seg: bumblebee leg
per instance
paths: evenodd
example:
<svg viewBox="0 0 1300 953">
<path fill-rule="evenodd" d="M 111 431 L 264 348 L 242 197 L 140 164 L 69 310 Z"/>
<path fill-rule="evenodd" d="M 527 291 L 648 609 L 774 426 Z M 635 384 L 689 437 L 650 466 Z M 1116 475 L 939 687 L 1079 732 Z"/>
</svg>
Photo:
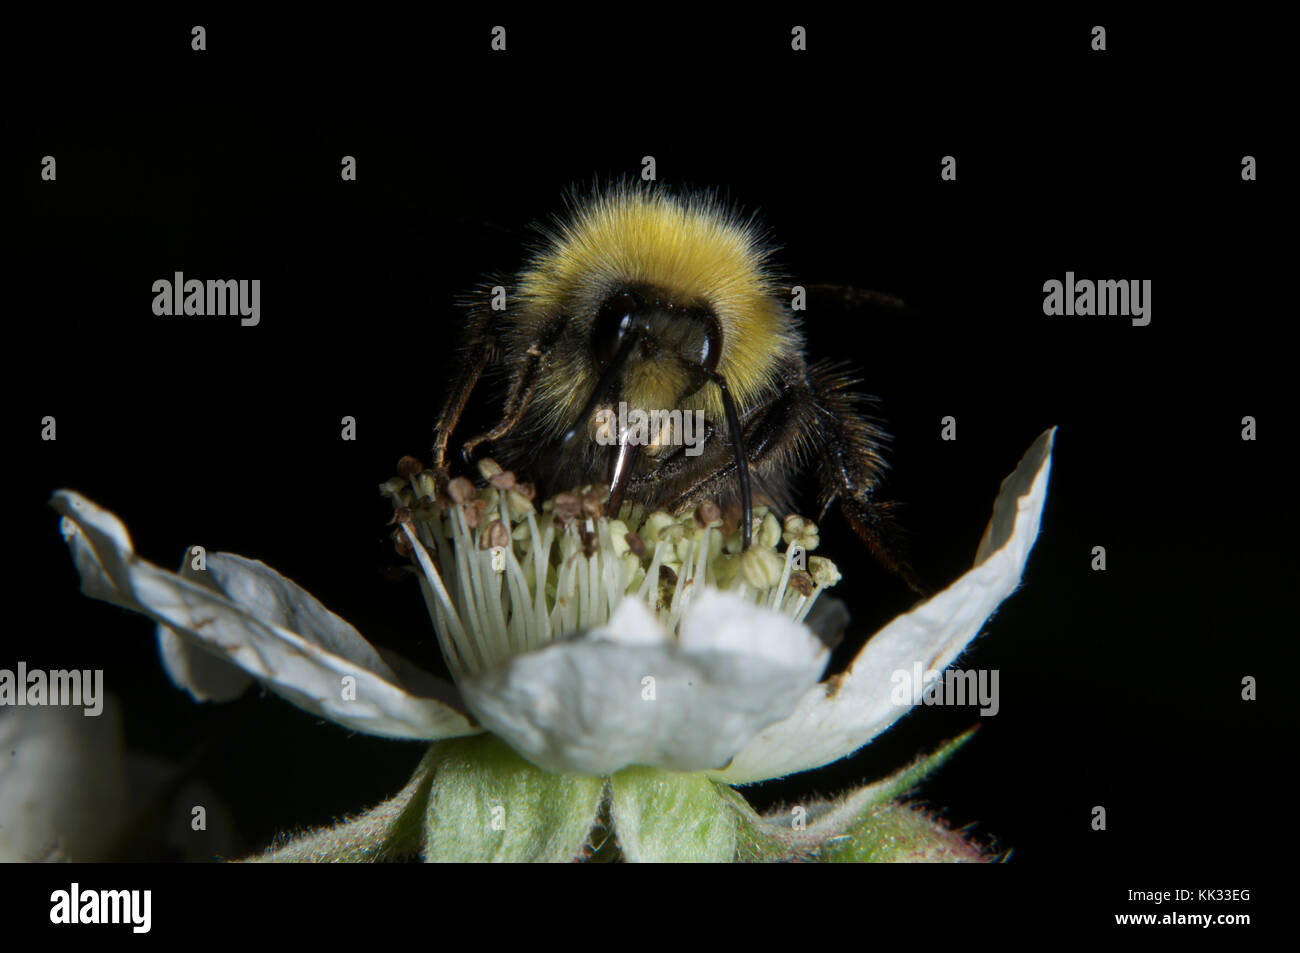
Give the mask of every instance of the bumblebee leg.
<svg viewBox="0 0 1300 953">
<path fill-rule="evenodd" d="M 468 461 L 475 449 L 483 443 L 495 442 L 508 434 L 519 424 L 535 392 L 539 373 L 549 361 L 552 348 L 564 329 L 564 322 L 556 320 L 548 324 L 526 348 L 522 368 L 513 374 L 510 391 L 506 398 L 501 420 L 490 430 L 472 437 L 462 445 L 462 454 Z"/>
<path fill-rule="evenodd" d="M 789 509 L 789 478 L 805 464 L 814 466 L 819 484 L 822 515 L 837 499 L 849 523 L 876 559 L 921 596 L 931 595 L 906 560 L 897 555 L 901 550 L 893 503 L 874 499 L 887 465 L 881 451 L 889 436 L 859 409 L 863 398 L 851 391 L 854 381 L 826 362 L 805 368 L 801 361 L 784 366 L 778 374 L 781 389 L 765 403 L 747 410 L 742 423 L 746 457 L 757 488 L 776 501 L 778 510 Z M 670 491 L 668 509 L 679 514 L 705 501 L 735 498 L 740 474 L 728 442 L 709 437 L 702 457 L 692 460 L 679 451 L 648 472 L 635 476 L 629 483 L 629 491 Z"/>
<path fill-rule="evenodd" d="M 798 466 L 808 429 L 815 423 L 816 405 L 800 365 L 781 375 L 783 383 L 779 392 L 762 404 L 748 409 L 739 422 L 747 465 L 756 490 L 765 496 L 781 500 L 784 507 L 788 477 Z M 738 499 L 742 493 L 740 472 L 732 441 L 720 439 L 730 428 L 710 426 L 703 453 L 699 458 L 687 457 L 682 449 L 663 460 L 660 465 L 629 480 L 629 489 L 634 492 L 651 490 L 660 495 L 669 487 L 669 510 L 679 514 L 704 502 Z"/>
<path fill-rule="evenodd" d="M 809 367 L 808 380 L 817 409 L 817 419 L 814 429 L 818 442 L 817 465 L 820 484 L 822 513 L 837 499 L 846 518 L 880 564 L 897 575 L 917 594 L 927 598 L 933 592 L 922 584 L 909 563 L 900 556 L 900 531 L 895 520 L 896 503 L 875 499 L 876 491 L 887 467 L 881 451 L 889 436 L 858 408 L 862 398 L 849 390 L 856 382 L 827 362 Z"/>
<path fill-rule="evenodd" d="M 445 477 L 447 473 L 446 452 L 451 436 L 463 413 L 473 390 L 488 365 L 499 360 L 502 353 L 502 346 L 494 330 L 491 311 L 473 311 L 470 316 L 461 353 L 463 360 L 460 371 L 444 403 L 435 428 L 435 439 L 433 447 L 433 467 L 438 474 Z"/>
<path fill-rule="evenodd" d="M 535 391 L 537 367 L 531 367 L 515 381 L 507 400 L 502 419 L 490 430 L 476 435 L 465 441 L 462 447 L 462 454 L 467 461 L 471 458 L 474 451 L 480 444 L 495 442 L 508 434 L 520 422 Z"/>
</svg>

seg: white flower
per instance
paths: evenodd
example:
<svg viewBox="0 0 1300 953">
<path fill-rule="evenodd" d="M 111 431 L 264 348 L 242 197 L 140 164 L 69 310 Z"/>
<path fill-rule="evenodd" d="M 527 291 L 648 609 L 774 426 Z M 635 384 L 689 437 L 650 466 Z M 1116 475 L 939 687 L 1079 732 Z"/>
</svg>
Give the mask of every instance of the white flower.
<svg viewBox="0 0 1300 953">
<path fill-rule="evenodd" d="M 401 542 L 420 567 L 421 584 L 455 687 L 374 646 L 305 591 L 260 562 L 218 552 L 173 574 L 138 557 L 120 520 L 72 491 L 59 491 L 52 498 L 87 594 L 140 612 L 155 620 L 165 665 L 172 679 L 199 700 L 232 698 L 254 677 L 295 705 L 358 731 L 398 738 L 445 740 L 491 732 L 542 771 L 567 780 L 564 797 L 581 806 L 574 819 L 545 821 L 568 838 L 534 837 L 526 849 L 505 850 L 509 829 L 502 829 L 498 856 L 566 859 L 589 833 L 608 776 L 611 817 L 626 855 L 651 860 L 678 810 L 695 811 L 720 788 L 808 770 L 850 755 L 909 710 L 892 702 L 890 674 L 899 670 L 942 671 L 960 654 L 1018 582 L 1036 536 L 1046 490 L 1054 430 L 1043 434 L 1003 485 L 971 571 L 870 638 L 847 671 L 821 683 L 828 652 L 804 622 L 822 590 L 840 578 L 832 563 L 819 557 L 811 575 L 797 570 L 798 546 L 775 552 L 782 534 L 757 532 L 750 552 L 730 552 L 717 521 L 704 512 L 682 518 L 622 510 L 623 520 L 606 520 L 582 495 L 556 497 L 539 521 L 525 488 L 490 466 L 487 489 L 453 480 L 452 499 L 437 501 L 431 475 L 412 471 L 381 488 L 394 500 Z M 482 779 L 457 773 L 455 751 L 500 760 L 504 778 L 521 775 L 510 754 L 457 742 L 435 748 L 403 796 L 414 797 L 423 783 L 444 785 L 443 807 Z M 719 821 L 716 838 L 706 832 L 692 856 L 713 860 L 737 851 L 735 823 Z M 816 527 L 803 522 L 785 534 L 792 539 L 815 540 Z M 549 795 L 520 793 L 529 810 L 545 811 Z M 425 849 L 440 837 L 430 820 Z M 759 512 L 756 530 L 772 517 Z"/>
<path fill-rule="evenodd" d="M 0 707 L 0 863 L 32 861 L 92 862 L 134 860 L 166 849 L 188 860 L 205 860 L 232 849 L 235 824 L 220 796 L 201 782 L 185 779 L 185 768 L 141 752 L 128 751 L 123 742 L 122 709 L 116 697 L 105 694 L 101 714 L 87 718 L 83 707 L 55 704 Z M 204 807 L 204 825 L 194 828 L 192 812 L 196 804 Z"/>
<path fill-rule="evenodd" d="M 121 713 L 117 702 L 109 697 L 99 717 L 85 717 L 81 707 L 55 706 L 6 707 L 0 710 L 0 838 L 0 863 L 48 858 L 105 859 L 127 819 L 128 785 L 121 734 Z"/>
</svg>

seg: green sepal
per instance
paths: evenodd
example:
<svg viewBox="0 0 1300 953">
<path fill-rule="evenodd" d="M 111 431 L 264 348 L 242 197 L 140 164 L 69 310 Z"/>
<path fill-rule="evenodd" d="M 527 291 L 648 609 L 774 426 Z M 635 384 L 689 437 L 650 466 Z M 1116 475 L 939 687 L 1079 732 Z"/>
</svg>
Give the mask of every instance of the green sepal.
<svg viewBox="0 0 1300 953">
<path fill-rule="evenodd" d="M 764 817 L 757 814 L 737 791 L 727 788 L 723 794 L 740 820 L 737 856 L 741 861 L 894 861 L 940 859 L 939 854 L 956 854 L 956 842 L 967 845 L 963 837 L 920 811 L 892 803 L 946 761 L 976 731 L 974 727 L 889 777 L 858 789 L 835 800 L 793 805 Z M 927 830 L 932 836 L 935 857 L 921 856 Z M 978 858 L 978 851 L 968 847 L 973 859 Z"/>
<path fill-rule="evenodd" d="M 437 759 L 428 796 L 423 859 L 432 862 L 569 862 L 582 857 L 596 819 L 604 788 L 604 779 L 592 776 L 548 773 L 533 766 L 493 735 L 483 735 L 440 742 L 435 747 Z"/>
<path fill-rule="evenodd" d="M 264 853 L 247 859 L 248 862 L 273 862 L 338 863 L 398 860 L 417 855 L 420 850 L 426 804 L 437 756 L 438 745 L 434 745 L 426 753 L 409 781 L 397 795 L 373 808 L 334 826 L 296 834 L 283 835 Z"/>
<path fill-rule="evenodd" d="M 831 838 L 823 848 L 819 859 L 824 863 L 977 863 L 989 860 L 978 846 L 968 841 L 961 831 L 951 829 L 943 820 L 918 807 L 894 802 L 874 808 L 843 836 Z"/>
<path fill-rule="evenodd" d="M 636 766 L 625 769 L 612 776 L 610 784 L 610 809 L 613 828 L 625 859 L 631 862 L 730 862 L 736 857 L 737 819 L 715 782 L 700 773 L 674 773 L 654 768 Z"/>
</svg>

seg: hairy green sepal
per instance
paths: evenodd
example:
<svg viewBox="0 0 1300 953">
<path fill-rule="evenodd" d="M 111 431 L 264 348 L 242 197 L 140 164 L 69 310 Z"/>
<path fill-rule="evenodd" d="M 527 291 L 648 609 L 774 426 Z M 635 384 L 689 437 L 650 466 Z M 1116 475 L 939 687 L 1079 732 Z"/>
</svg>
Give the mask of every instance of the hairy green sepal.
<svg viewBox="0 0 1300 953">
<path fill-rule="evenodd" d="M 760 817 L 736 791 L 719 787 L 739 819 L 738 861 L 868 862 L 970 861 L 983 859 L 979 849 L 969 844 L 963 836 L 922 810 L 895 801 L 942 764 L 975 733 L 973 728 L 893 775 L 834 800 L 795 804 Z"/>
<path fill-rule="evenodd" d="M 736 852 L 738 817 L 725 800 L 719 786 L 704 774 L 668 772 L 655 768 L 631 767 L 612 775 L 610 787 L 612 823 L 625 859 L 634 862 L 731 862 Z"/>
<path fill-rule="evenodd" d="M 591 776 L 547 773 L 533 766 L 492 735 L 482 735 L 442 742 L 435 746 L 437 759 L 429 792 L 425 823 L 424 860 L 434 862 L 568 862 L 582 857 L 599 809 L 605 780 Z"/>
</svg>

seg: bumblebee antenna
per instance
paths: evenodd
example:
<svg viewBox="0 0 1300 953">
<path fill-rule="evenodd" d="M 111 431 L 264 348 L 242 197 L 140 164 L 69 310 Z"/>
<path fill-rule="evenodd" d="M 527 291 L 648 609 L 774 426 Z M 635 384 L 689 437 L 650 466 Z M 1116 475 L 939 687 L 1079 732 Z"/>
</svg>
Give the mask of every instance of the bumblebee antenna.
<svg viewBox="0 0 1300 953">
<path fill-rule="evenodd" d="M 570 447 L 613 385 L 639 339 L 639 334 L 634 330 L 626 335 L 613 359 L 602 374 L 591 396 L 571 428 L 564 436 L 563 443 L 566 448 Z"/>
<path fill-rule="evenodd" d="M 629 357 L 640 339 L 640 331 L 634 328 L 625 334 L 616 353 L 602 374 L 591 396 L 572 426 L 563 439 L 563 447 L 570 448 L 586 424 L 615 383 Z M 610 495 L 606 505 L 606 512 L 611 518 L 615 516 L 624 490 L 630 477 L 632 466 L 640 449 L 639 445 L 631 444 L 620 434 L 619 448 L 611 478 Z"/>
<path fill-rule="evenodd" d="M 715 372 L 701 365 L 696 365 L 720 390 L 728 423 L 729 431 L 734 449 L 740 483 L 742 510 L 742 536 L 743 540 L 742 549 L 747 550 L 751 544 L 752 524 L 752 507 L 751 486 L 746 454 L 743 446 L 742 431 L 734 401 L 724 378 Z"/>
</svg>

